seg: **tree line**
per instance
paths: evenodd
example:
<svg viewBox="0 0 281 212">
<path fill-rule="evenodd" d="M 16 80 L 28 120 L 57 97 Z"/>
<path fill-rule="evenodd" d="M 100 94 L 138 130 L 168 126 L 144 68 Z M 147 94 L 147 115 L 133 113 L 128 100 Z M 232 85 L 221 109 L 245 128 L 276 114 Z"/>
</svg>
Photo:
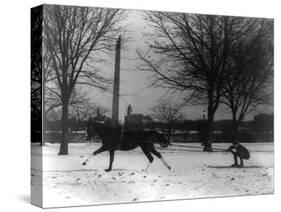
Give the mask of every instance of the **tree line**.
<svg viewBox="0 0 281 212">
<path fill-rule="evenodd" d="M 203 142 L 205 137 L 205 125 L 204 120 L 189 120 L 185 119 L 176 121 L 172 124 L 151 119 L 149 122 L 146 122 L 139 128 L 143 130 L 157 130 L 163 134 L 172 142 Z M 243 142 L 273 142 L 273 114 L 259 114 L 254 116 L 253 120 L 246 121 L 242 121 L 237 133 L 237 137 Z M 218 120 L 214 121 L 214 142 L 232 142 L 232 138 L 231 134 L 232 128 L 232 119 L 227 120 Z M 85 136 L 84 134 L 88 124 L 88 120 L 83 120 L 74 118 L 70 118 L 68 124 L 69 132 L 72 136 L 68 137 L 74 142 L 85 142 Z M 49 142 L 55 142 L 50 139 L 55 137 L 49 135 L 59 135 L 61 127 L 61 120 L 48 120 L 45 124 L 45 130 L 47 131 L 46 138 Z M 110 126 L 110 117 L 104 116 L 93 116 L 93 119 L 106 122 L 104 123 Z M 78 137 L 80 141 L 76 141 L 70 138 L 75 138 L 75 134 L 77 139 Z"/>
</svg>

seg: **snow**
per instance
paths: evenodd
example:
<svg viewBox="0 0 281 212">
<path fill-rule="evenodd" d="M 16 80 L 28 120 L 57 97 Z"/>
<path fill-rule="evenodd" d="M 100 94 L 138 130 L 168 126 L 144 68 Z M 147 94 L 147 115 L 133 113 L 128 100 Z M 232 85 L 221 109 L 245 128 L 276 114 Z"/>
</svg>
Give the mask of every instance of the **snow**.
<svg viewBox="0 0 281 212">
<path fill-rule="evenodd" d="M 109 158 L 108 152 L 102 153 L 92 158 L 85 167 L 80 164 L 95 150 L 101 146 L 99 143 L 69 144 L 69 155 L 65 156 L 57 156 L 59 144 L 47 144 L 43 148 L 43 207 L 55 207 L 100 204 L 163 200 L 196 198 L 229 196 L 263 194 L 269 194 L 273 193 L 273 168 L 274 162 L 273 147 L 273 143 L 252 143 L 243 144 L 251 151 L 251 158 L 244 162 L 246 168 L 232 168 L 228 167 L 233 163 L 233 158 L 231 154 L 226 152 L 211 152 L 213 153 L 202 152 L 200 144 L 175 144 L 165 149 L 157 146 L 157 148 L 164 158 L 172 167 L 171 171 L 166 168 L 158 158 L 154 157 L 154 162 L 147 171 L 142 170 L 147 166 L 148 161 L 139 148 L 131 151 L 126 152 L 116 151 L 112 172 L 105 172 L 104 169 L 108 168 Z M 33 163 L 32 176 L 32 186 L 40 186 L 41 183 L 39 170 L 40 164 Z M 32 160 L 39 160 L 41 147 L 32 145 Z M 213 147 L 219 149 L 226 149 L 230 144 L 214 144 Z"/>
</svg>

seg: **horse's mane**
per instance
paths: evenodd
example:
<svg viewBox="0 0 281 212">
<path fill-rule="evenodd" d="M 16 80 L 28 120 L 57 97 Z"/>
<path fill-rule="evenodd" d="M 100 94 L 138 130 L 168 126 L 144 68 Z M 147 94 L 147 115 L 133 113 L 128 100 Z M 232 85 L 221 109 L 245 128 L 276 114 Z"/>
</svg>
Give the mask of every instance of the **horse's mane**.
<svg viewBox="0 0 281 212">
<path fill-rule="evenodd" d="M 171 144 L 167 138 L 162 134 L 154 130 L 154 131 L 151 132 L 156 136 L 157 140 L 162 142 L 163 143 L 167 143 L 165 144 L 171 145 Z"/>
<path fill-rule="evenodd" d="M 101 136 L 115 136 L 121 134 L 121 128 L 119 127 L 114 127 L 105 125 L 101 123 L 95 122 L 91 122 L 93 123 L 89 123 L 96 128 L 96 132 Z"/>
</svg>

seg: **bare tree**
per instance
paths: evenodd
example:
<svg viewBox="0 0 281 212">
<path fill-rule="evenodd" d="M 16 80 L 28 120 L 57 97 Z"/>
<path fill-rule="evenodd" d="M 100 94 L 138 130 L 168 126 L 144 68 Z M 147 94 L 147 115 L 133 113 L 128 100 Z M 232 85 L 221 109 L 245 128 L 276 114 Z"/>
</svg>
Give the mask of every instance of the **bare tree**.
<svg viewBox="0 0 281 212">
<path fill-rule="evenodd" d="M 105 107 L 101 105 L 99 105 L 93 102 L 83 93 L 82 94 L 75 91 L 74 91 L 70 101 L 69 102 L 69 118 L 73 119 L 77 121 L 86 121 L 90 118 L 99 120 L 104 119 L 109 110 Z M 58 120 L 58 117 L 61 117 L 62 110 L 62 106 L 61 102 L 58 98 L 56 103 L 52 102 L 47 108 L 46 113 L 47 111 L 48 120 L 52 120 L 54 121 Z"/>
<path fill-rule="evenodd" d="M 92 8 L 68 6 L 48 5 L 50 6 L 44 6 L 44 16 L 43 31 L 44 45 L 50 56 L 51 60 L 51 66 L 55 73 L 60 92 L 57 94 L 60 98 L 62 105 L 62 133 L 59 154 L 63 155 L 68 154 L 68 143 L 66 138 L 67 130 L 69 108 L 68 107 L 71 95 L 74 89 L 76 84 L 84 84 L 93 86 L 99 89 L 106 90 L 110 81 L 90 65 L 99 59 L 102 54 L 111 49 L 112 45 L 115 41 L 121 30 L 118 26 L 118 22 L 122 17 L 123 11 L 116 9 Z"/>
<path fill-rule="evenodd" d="M 41 55 L 42 47 L 42 18 L 43 16 L 41 7 L 32 8 L 31 17 L 31 37 L 32 35 L 31 44 L 31 100 L 31 142 L 42 142 L 42 119 L 41 115 L 42 109 L 42 91 L 41 93 L 42 85 L 41 77 L 42 69 L 42 53 Z"/>
<path fill-rule="evenodd" d="M 204 144 L 204 151 L 212 151 L 212 143 L 213 125 L 215 113 L 219 105 L 222 93 L 222 87 L 226 70 L 226 65 L 230 55 L 232 46 L 238 38 L 245 34 L 252 23 L 250 19 L 238 17 L 217 16 L 207 15 L 160 12 L 148 12 L 145 16 L 148 23 L 154 28 L 154 32 L 147 35 L 150 50 L 147 54 L 138 53 L 143 63 L 138 69 L 144 71 L 150 71 L 155 78 L 151 85 L 165 87 L 184 93 L 186 102 L 191 101 L 196 104 L 207 104 L 208 115 L 207 124 L 207 138 Z"/>
<path fill-rule="evenodd" d="M 88 100 L 82 103 L 84 104 L 79 104 L 71 105 L 70 110 L 70 116 L 74 118 L 79 121 L 86 121 L 90 119 L 96 119 L 94 120 L 104 121 L 105 117 L 109 110 L 105 107 L 101 105 L 96 104 L 87 99 Z"/>
<path fill-rule="evenodd" d="M 227 71 L 223 88 L 223 97 L 222 102 L 228 106 L 232 113 L 233 126 L 232 127 L 232 142 L 237 144 L 237 133 L 239 125 L 246 115 L 252 112 L 258 105 L 271 103 L 272 99 L 273 83 L 273 23 L 271 20 L 257 19 L 255 23 L 248 32 L 244 38 L 243 36 L 233 49 L 231 60 L 228 61 L 227 67 Z"/>
<path fill-rule="evenodd" d="M 44 125 L 47 121 L 47 117 L 49 112 L 56 107 L 58 107 L 58 96 L 54 95 L 53 91 L 49 85 L 50 84 L 54 84 L 56 79 L 55 73 L 51 66 L 51 58 L 48 51 L 47 52 L 43 46 L 42 53 L 42 103 L 42 117 L 43 121 L 42 134 L 43 134 L 42 141 L 42 145 L 46 144 L 45 143 L 45 136 L 46 138 L 45 131 L 45 127 Z M 49 107 L 46 106 L 50 105 L 49 106 Z"/>
<path fill-rule="evenodd" d="M 182 111 L 182 110 L 184 106 L 183 104 L 177 103 L 170 98 L 163 98 L 158 101 L 158 103 L 151 109 L 152 113 L 151 116 L 157 120 L 165 124 L 165 127 L 168 135 L 168 139 L 169 141 L 171 140 L 171 136 L 174 130 L 175 124 L 180 121 L 184 119 L 184 115 Z"/>
</svg>

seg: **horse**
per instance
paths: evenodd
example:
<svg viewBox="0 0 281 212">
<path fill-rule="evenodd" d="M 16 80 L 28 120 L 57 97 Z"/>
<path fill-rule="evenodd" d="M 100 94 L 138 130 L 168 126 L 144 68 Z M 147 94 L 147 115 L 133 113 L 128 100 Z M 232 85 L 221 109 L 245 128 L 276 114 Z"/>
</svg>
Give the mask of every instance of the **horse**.
<svg viewBox="0 0 281 212">
<path fill-rule="evenodd" d="M 117 127 L 112 127 L 96 122 L 89 122 L 87 128 L 88 136 L 96 134 L 101 138 L 102 142 L 102 146 L 97 150 L 92 153 L 81 165 L 86 165 L 90 158 L 100 153 L 105 151 L 109 151 L 110 159 L 109 164 L 109 168 L 104 170 L 108 172 L 112 170 L 112 166 L 114 159 L 114 154 L 116 150 L 124 151 L 128 151 L 140 147 L 147 158 L 148 158 L 149 162 L 145 170 L 148 170 L 154 159 L 152 154 L 159 158 L 166 167 L 171 171 L 171 166 L 167 163 L 159 152 L 154 148 L 154 143 L 159 143 L 161 147 L 166 148 L 170 145 L 169 141 L 161 134 L 156 131 L 126 131 L 122 132 L 121 128 Z"/>
</svg>

